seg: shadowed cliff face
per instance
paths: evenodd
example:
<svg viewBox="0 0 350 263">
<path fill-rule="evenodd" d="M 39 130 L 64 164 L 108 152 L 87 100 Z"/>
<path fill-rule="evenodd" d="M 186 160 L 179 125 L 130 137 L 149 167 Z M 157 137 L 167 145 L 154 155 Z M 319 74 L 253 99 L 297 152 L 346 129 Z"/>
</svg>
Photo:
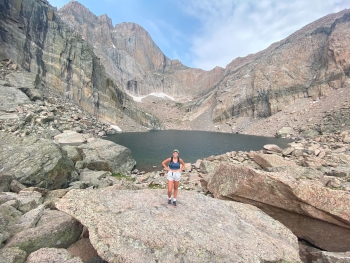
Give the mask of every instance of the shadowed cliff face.
<svg viewBox="0 0 350 263">
<path fill-rule="evenodd" d="M 212 113 L 212 119 L 217 122 L 236 116 L 266 117 L 274 114 L 303 97 L 309 97 L 316 99 L 326 95 L 334 89 L 345 87 L 350 87 L 349 72 L 350 62 L 349 58 L 350 48 L 350 9 L 338 13 L 329 15 L 310 24 L 280 42 L 275 43 L 265 50 L 256 54 L 234 60 L 226 67 L 226 75 L 218 86 L 215 106 Z"/>
<path fill-rule="evenodd" d="M 218 67 L 210 71 L 189 68 L 183 65 L 180 61 L 168 59 L 153 41 L 149 33 L 140 26 L 134 23 L 121 23 L 113 27 L 111 20 L 106 14 L 98 17 L 93 14 L 85 7 L 77 2 L 70 2 L 59 10 L 60 17 L 71 27 L 82 34 L 83 38 L 94 47 L 94 51 L 101 59 L 101 61 L 105 66 L 109 76 L 120 83 L 124 90 L 133 95 L 140 96 L 149 94 L 153 92 L 163 92 L 178 99 L 191 99 L 202 92 L 208 90 L 220 80 L 223 76 L 224 70 Z"/>
<path fill-rule="evenodd" d="M 127 115 L 146 127 L 157 129 L 161 128 L 161 124 L 157 118 L 136 108 L 132 100 L 125 92 L 120 89 L 118 84 L 107 76 L 105 69 L 99 57 L 94 54 L 93 50 L 78 33 L 64 24 L 46 0 L 5 0 L 0 3 L 0 53 L 2 58 L 11 58 L 27 70 L 38 74 L 43 83 L 54 88 L 60 92 L 67 98 L 72 99 L 95 116 L 108 121 L 115 122 Z"/>
</svg>

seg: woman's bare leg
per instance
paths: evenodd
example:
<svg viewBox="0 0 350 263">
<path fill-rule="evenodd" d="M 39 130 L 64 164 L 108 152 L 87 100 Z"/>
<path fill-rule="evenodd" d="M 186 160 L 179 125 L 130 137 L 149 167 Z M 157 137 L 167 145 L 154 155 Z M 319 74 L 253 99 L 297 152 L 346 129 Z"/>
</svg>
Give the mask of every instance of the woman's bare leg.
<svg viewBox="0 0 350 263">
<path fill-rule="evenodd" d="M 172 181 L 168 180 L 168 198 L 171 198 L 172 191 L 173 187 L 174 181 Z M 174 196 L 176 199 L 175 195 L 175 191 L 174 194 Z"/>
<path fill-rule="evenodd" d="M 176 200 L 178 192 L 179 181 L 174 181 L 174 197 Z"/>
</svg>

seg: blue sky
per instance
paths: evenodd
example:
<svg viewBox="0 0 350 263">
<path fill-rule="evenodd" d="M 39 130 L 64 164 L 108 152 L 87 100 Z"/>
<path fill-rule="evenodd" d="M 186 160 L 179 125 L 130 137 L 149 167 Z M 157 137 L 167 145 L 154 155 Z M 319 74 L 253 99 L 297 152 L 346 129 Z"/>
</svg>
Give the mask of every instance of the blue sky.
<svg viewBox="0 0 350 263">
<path fill-rule="evenodd" d="M 350 2 L 345 0 L 220 0 L 92 0 L 78 0 L 97 16 L 107 14 L 112 20 L 114 25 L 123 22 L 133 22 L 139 24 L 148 31 L 152 38 L 169 59 L 178 59 L 186 66 L 209 70 L 217 66 L 224 67 L 236 57 L 243 57 L 249 54 L 255 53 L 266 48 L 271 44 L 288 36 L 305 25 L 331 13 L 337 12 L 350 7 Z M 60 8 L 71 0 L 49 0 L 50 4 Z"/>
</svg>

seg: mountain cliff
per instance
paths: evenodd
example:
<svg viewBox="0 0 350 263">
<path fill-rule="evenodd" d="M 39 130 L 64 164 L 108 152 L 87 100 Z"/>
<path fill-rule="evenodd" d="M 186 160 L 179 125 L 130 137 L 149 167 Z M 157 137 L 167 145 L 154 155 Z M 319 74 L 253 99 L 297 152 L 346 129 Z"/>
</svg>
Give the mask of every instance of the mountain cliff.
<svg viewBox="0 0 350 263">
<path fill-rule="evenodd" d="M 0 58 L 5 59 L 12 59 L 24 69 L 37 75 L 37 82 L 57 90 L 68 99 L 72 100 L 100 119 L 115 123 L 127 115 L 143 126 L 154 129 L 161 129 L 162 125 L 157 118 L 136 107 L 131 97 L 127 95 L 119 85 L 109 77 L 99 57 L 95 55 L 93 48 L 75 31 L 68 27 L 59 17 L 56 12 L 46 0 L 5 0 L 0 2 Z"/>
<path fill-rule="evenodd" d="M 298 99 L 306 97 L 317 99 L 328 94 L 333 90 L 345 87 L 350 87 L 350 62 L 349 58 L 350 50 L 350 10 L 346 9 L 340 12 L 326 16 L 306 26 L 285 39 L 273 44 L 268 48 L 256 54 L 232 61 L 226 68 L 225 76 L 215 90 L 215 102 L 212 117 L 213 121 L 220 122 L 235 116 L 268 117 L 282 110 L 287 106 L 295 103 Z"/>
<path fill-rule="evenodd" d="M 232 118 L 241 117 L 265 118 L 273 115 L 302 98 L 316 99 L 325 96 L 335 89 L 350 86 L 349 75 L 349 62 L 347 61 L 349 42 L 347 36 L 350 11 L 348 10 L 326 16 L 306 26 L 285 39 L 275 43 L 266 49 L 243 58 L 237 58 L 227 65 L 225 70 L 218 67 L 210 71 L 189 68 L 183 65 L 178 61 L 167 58 L 153 41 L 147 32 L 139 25 L 132 23 L 121 23 L 113 27 L 111 19 L 104 15 L 97 17 L 79 3 L 75 1 L 69 3 L 58 11 L 63 20 L 82 35 L 94 48 L 95 53 L 101 58 L 109 75 L 119 83 L 127 93 L 137 96 L 142 96 L 155 92 L 162 92 L 179 100 L 188 99 L 195 99 L 183 106 L 183 114 L 187 115 L 186 119 L 191 122 L 209 113 L 211 120 L 215 123 L 222 123 Z"/>
<path fill-rule="evenodd" d="M 110 77 L 118 82 L 125 91 L 135 96 L 142 96 L 147 95 L 153 92 L 162 92 L 179 100 L 186 99 L 191 99 L 204 91 L 208 90 L 220 80 L 222 79 L 224 70 L 218 67 L 210 71 L 206 71 L 187 67 L 177 60 L 171 60 L 163 54 L 163 53 L 154 42 L 148 32 L 144 30 L 141 26 L 134 23 L 124 23 L 118 24 L 113 27 L 111 19 L 106 15 L 97 17 L 79 2 L 73 1 L 59 9 L 58 15 L 72 28 L 77 32 L 80 32 L 83 38 L 90 44 L 101 61 Z"/>
<path fill-rule="evenodd" d="M 239 132 L 252 131 L 257 120 L 267 119 L 297 104 L 302 100 L 317 100 L 328 96 L 338 89 L 350 87 L 350 38 L 350 9 L 328 15 L 304 27 L 288 37 L 255 54 L 233 60 L 225 69 L 217 67 L 209 71 L 187 67 L 177 60 L 168 59 L 154 42 L 149 34 L 141 26 L 134 23 L 123 23 L 113 26 L 112 20 L 106 15 L 96 16 L 80 3 L 72 1 L 57 11 L 44 0 L 5 0 L 0 3 L 0 57 L 10 58 L 26 70 L 37 74 L 38 83 L 54 88 L 67 98 L 74 101 L 101 119 L 117 124 L 127 115 L 143 126 L 154 129 L 170 128 L 175 129 L 216 130 L 231 132 Z M 153 93 L 162 93 L 175 98 L 175 102 L 144 99 L 141 103 L 135 102 L 131 96 L 145 96 Z M 250 119 L 242 124 L 238 119 Z M 272 129 L 280 129 L 281 123 Z M 299 115 L 292 118 L 298 119 Z"/>
</svg>

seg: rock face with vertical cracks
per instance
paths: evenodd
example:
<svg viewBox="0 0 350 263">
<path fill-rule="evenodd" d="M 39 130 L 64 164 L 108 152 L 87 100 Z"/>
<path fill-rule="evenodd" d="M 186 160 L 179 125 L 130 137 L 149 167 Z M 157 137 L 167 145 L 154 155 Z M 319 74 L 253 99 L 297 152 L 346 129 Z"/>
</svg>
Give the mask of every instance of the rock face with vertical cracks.
<svg viewBox="0 0 350 263">
<path fill-rule="evenodd" d="M 162 190 L 117 190 L 113 187 L 108 187 L 100 190 L 72 190 L 55 204 L 58 209 L 74 217 L 88 228 L 90 240 L 100 257 L 109 262 L 257 262 L 300 262 L 296 237 L 278 221 L 274 220 L 258 209 L 249 205 L 210 198 L 200 194 L 188 191 L 182 192 L 178 200 L 178 207 L 168 206 L 166 193 Z"/>
<path fill-rule="evenodd" d="M 0 53 L 2 57 L 11 58 L 23 68 L 36 74 L 42 83 L 57 90 L 67 98 L 73 100 L 94 115 L 102 119 L 113 122 L 119 120 L 126 114 L 141 124 L 149 128 L 158 129 L 162 126 L 157 118 L 136 108 L 131 98 L 125 92 L 120 89 L 119 84 L 108 77 L 99 57 L 94 54 L 93 50 L 78 33 L 68 27 L 57 15 L 55 11 L 46 0 L 5 0 L 0 2 Z"/>
<path fill-rule="evenodd" d="M 224 69 L 217 67 L 209 71 L 187 67 L 177 60 L 171 60 L 167 57 L 164 54 L 152 39 L 148 32 L 138 24 L 132 23 L 123 23 L 113 26 L 112 21 L 107 15 L 96 16 L 80 3 L 72 1 L 60 9 L 58 13 L 62 19 L 77 32 L 81 33 L 85 40 L 94 47 L 94 51 L 101 60 L 111 78 L 118 81 L 125 91 L 133 95 L 138 96 L 147 95 L 153 92 L 163 92 L 173 97 L 180 99 L 191 99 L 199 94 L 204 90 L 208 90 L 213 86 L 223 77 Z"/>
<path fill-rule="evenodd" d="M 281 167 L 279 172 L 271 172 L 259 171 L 248 167 L 223 163 L 218 167 L 208 183 L 208 189 L 213 193 L 215 197 L 233 200 L 253 205 L 261 209 L 275 219 L 279 221 L 289 228 L 298 237 L 304 239 L 317 246 L 328 251 L 342 252 L 350 250 L 350 245 L 348 241 L 350 238 L 350 211 L 349 207 L 350 195 L 347 191 L 329 189 L 319 182 L 312 180 L 300 178 L 304 168 L 291 166 L 289 167 Z"/>
<path fill-rule="evenodd" d="M 212 113 L 212 120 L 220 122 L 234 116 L 266 117 L 274 114 L 303 97 L 310 97 L 314 99 L 327 95 L 331 90 L 345 87 L 350 89 L 350 54 L 350 10 L 346 9 L 338 13 L 328 15 L 302 28 L 286 38 L 255 54 L 242 58 L 237 58 L 227 65 L 225 76 L 217 86 L 215 107 Z"/>
<path fill-rule="evenodd" d="M 118 82 L 129 93 L 137 96 L 146 95 L 152 92 L 163 92 L 174 97 L 194 100 L 185 104 L 185 108 L 193 112 L 192 120 L 202 114 L 207 105 L 203 103 L 207 98 L 211 98 L 210 105 L 211 117 L 214 122 L 222 122 L 234 116 L 266 117 L 277 113 L 301 98 L 308 97 L 315 99 L 325 96 L 334 89 L 345 87 L 350 88 L 349 67 L 350 41 L 349 37 L 350 11 L 346 10 L 326 16 L 304 27 L 286 38 L 255 54 L 242 58 L 237 58 L 227 65 L 225 69 L 217 67 L 209 71 L 188 68 L 176 60 L 169 60 L 152 40 L 148 33 L 139 25 L 132 23 L 121 23 L 113 27 L 111 19 L 105 15 L 97 17 L 86 8 L 77 2 L 71 2 L 59 10 L 60 17 L 71 27 L 81 34 L 94 48 L 110 76 Z"/>
<path fill-rule="evenodd" d="M 340 12 L 328 15 L 302 28 L 286 38 L 255 54 L 233 60 L 225 69 L 218 67 L 208 71 L 186 67 L 180 61 L 167 58 L 142 27 L 134 23 L 123 23 L 113 26 L 110 18 L 106 15 L 96 16 L 76 1 L 72 1 L 57 12 L 44 0 L 5 0 L 0 3 L 0 57 L 12 58 L 16 63 L 37 75 L 40 83 L 51 86 L 69 98 L 75 101 L 97 117 L 110 121 L 119 121 L 125 114 L 144 126 L 155 129 L 164 128 L 157 118 L 137 108 L 128 93 L 134 96 L 141 96 L 156 92 L 162 92 L 184 102 L 183 109 L 189 114 L 188 119 L 192 120 L 210 116 L 213 122 L 224 122 L 234 116 L 267 117 L 277 113 L 301 98 L 308 97 L 315 99 L 325 96 L 335 89 L 342 88 L 350 88 L 350 10 L 346 9 Z"/>
</svg>

